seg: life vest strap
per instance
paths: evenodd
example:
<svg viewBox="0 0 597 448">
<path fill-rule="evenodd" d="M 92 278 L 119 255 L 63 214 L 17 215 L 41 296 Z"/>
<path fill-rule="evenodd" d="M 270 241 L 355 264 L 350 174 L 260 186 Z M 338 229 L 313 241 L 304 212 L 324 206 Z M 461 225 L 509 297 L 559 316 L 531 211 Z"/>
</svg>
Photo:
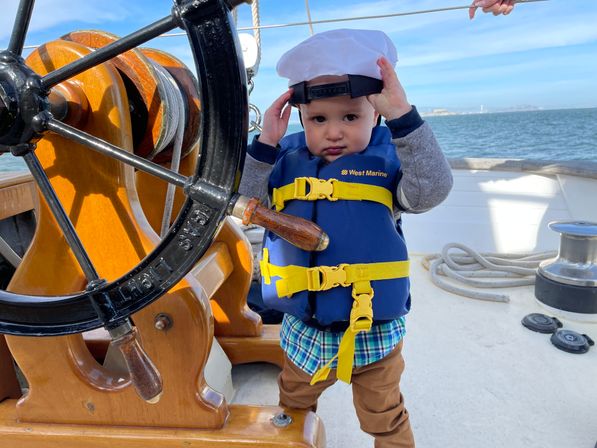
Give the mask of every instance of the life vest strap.
<svg viewBox="0 0 597 448">
<path fill-rule="evenodd" d="M 263 255 L 260 265 L 261 271 L 265 284 L 271 284 L 271 277 L 281 277 L 275 282 L 278 298 L 288 297 L 297 292 L 304 291 L 323 291 L 340 286 L 347 287 L 361 281 L 385 280 L 408 277 L 409 273 L 409 260 L 388 262 L 350 264 L 342 264 L 335 266 L 319 266 L 309 268 L 295 265 L 279 266 L 269 263 L 269 255 L 268 248 L 263 248 Z"/>
<path fill-rule="evenodd" d="M 311 385 L 324 380 L 328 377 L 333 361 L 338 358 L 337 369 L 337 378 L 342 381 L 349 384 L 352 376 L 355 348 L 355 343 L 356 335 L 361 332 L 366 332 L 371 329 L 373 318 L 372 300 L 374 292 L 369 281 L 361 281 L 353 283 L 352 295 L 354 300 L 350 316 L 350 324 L 348 328 L 345 332 L 340 342 L 338 353 L 324 366 L 315 372 L 310 382 Z"/>
<path fill-rule="evenodd" d="M 260 263 L 262 275 L 266 284 L 271 284 L 271 277 L 281 277 L 276 282 L 276 290 L 279 298 L 289 297 L 294 293 L 306 290 L 313 291 L 322 291 L 341 286 L 345 287 L 352 286 L 353 303 L 349 320 L 349 326 L 342 337 L 337 355 L 315 373 L 311 380 L 311 385 L 327 379 L 334 359 L 338 358 L 337 378 L 350 384 L 353 366 L 356 334 L 370 330 L 373 322 L 373 310 L 372 301 L 374 292 L 370 282 L 374 280 L 383 280 L 408 277 L 409 273 L 409 260 L 390 262 L 351 264 L 341 264 L 337 266 L 321 266 L 309 268 L 294 265 L 284 266 L 277 266 L 269 263 L 269 250 L 264 247 L 262 259 Z"/>
<path fill-rule="evenodd" d="M 303 200 L 312 201 L 325 199 L 330 201 L 345 200 L 366 200 L 380 203 L 386 206 L 392 211 L 393 207 L 392 202 L 392 193 L 384 187 L 360 183 L 346 182 L 340 181 L 334 178 L 325 180 L 313 177 L 298 177 L 291 183 L 278 188 L 273 188 L 272 199 L 273 203 L 276 207 L 276 211 L 280 211 L 285 207 L 285 203 L 291 200 Z"/>
</svg>

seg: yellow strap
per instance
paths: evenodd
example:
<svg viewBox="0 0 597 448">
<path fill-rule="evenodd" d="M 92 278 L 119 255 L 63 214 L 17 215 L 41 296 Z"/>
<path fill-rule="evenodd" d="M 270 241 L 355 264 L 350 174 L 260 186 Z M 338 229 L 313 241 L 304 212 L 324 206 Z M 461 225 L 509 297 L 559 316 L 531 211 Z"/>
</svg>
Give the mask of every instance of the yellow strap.
<svg viewBox="0 0 597 448">
<path fill-rule="evenodd" d="M 263 248 L 262 260 L 260 262 L 260 270 L 265 284 L 269 285 L 271 282 L 271 277 L 282 277 L 289 276 L 292 278 L 296 278 L 301 277 L 305 268 L 301 266 L 290 265 L 285 267 L 274 265 L 269 263 L 269 252 L 267 248 Z M 289 297 L 293 293 L 289 293 L 284 295 Z M 278 291 L 277 285 L 276 281 L 276 288 Z"/>
<path fill-rule="evenodd" d="M 369 281 L 366 281 L 353 283 L 353 288 L 352 295 L 354 299 L 350 317 L 350 323 L 341 340 L 338 352 L 329 362 L 315 373 L 312 378 L 310 384 L 312 385 L 327 378 L 331 369 L 331 364 L 336 358 L 338 359 L 337 370 L 337 378 L 342 381 L 350 384 L 354 361 L 355 343 L 356 335 L 361 332 L 365 332 L 370 330 L 373 322 L 372 301 L 374 293 Z"/>
<path fill-rule="evenodd" d="M 340 286 L 352 286 L 353 303 L 350 315 L 349 326 L 342 337 L 337 355 L 315 373 L 311 380 L 310 385 L 327 379 L 334 359 L 338 358 L 337 378 L 350 384 L 354 360 L 355 340 L 357 333 L 369 331 L 373 322 L 373 314 L 372 301 L 374 294 L 370 281 L 409 277 L 409 260 L 392 262 L 352 264 L 341 264 L 337 266 L 321 266 L 310 268 L 295 265 L 283 266 L 277 266 L 269 263 L 269 254 L 268 249 L 264 248 L 261 263 L 261 272 L 266 284 L 271 284 L 271 277 L 281 277 L 276 282 L 277 297 L 289 296 L 294 293 L 305 290 L 314 291 L 321 291 Z"/>
<path fill-rule="evenodd" d="M 314 373 L 314 374 L 311 379 L 310 384 L 311 385 L 313 385 L 321 381 L 323 381 L 327 379 L 329 374 L 331 370 L 331 365 L 336 358 L 338 358 L 338 354 L 336 354 L 327 364 Z"/>
<path fill-rule="evenodd" d="M 270 284 L 272 277 L 281 277 L 276 282 L 276 289 L 278 297 L 285 297 L 304 290 L 313 291 L 323 291 L 339 286 L 348 286 L 359 281 L 383 280 L 408 277 L 409 273 L 409 260 L 390 262 L 351 264 L 341 264 L 337 266 L 321 266 L 310 268 L 295 265 L 277 266 L 269 263 L 267 249 L 264 249 L 263 258 L 260 265 L 265 284 Z"/>
<path fill-rule="evenodd" d="M 273 189 L 272 199 L 277 211 L 281 211 L 285 206 L 285 202 L 296 199 L 312 201 L 316 200 L 325 199 L 330 201 L 345 200 L 366 200 L 380 203 L 386 206 L 392 211 L 392 193 L 384 187 L 360 183 L 345 182 L 334 179 L 325 180 L 312 177 L 300 177 L 295 179 L 293 183 L 282 186 L 283 187 Z"/>
</svg>

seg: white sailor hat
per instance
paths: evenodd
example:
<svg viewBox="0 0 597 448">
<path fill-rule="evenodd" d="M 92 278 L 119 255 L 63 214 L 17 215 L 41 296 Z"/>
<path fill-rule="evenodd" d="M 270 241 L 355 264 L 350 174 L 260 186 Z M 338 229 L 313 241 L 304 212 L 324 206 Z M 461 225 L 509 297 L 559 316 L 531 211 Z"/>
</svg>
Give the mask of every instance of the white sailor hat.
<svg viewBox="0 0 597 448">
<path fill-rule="evenodd" d="M 376 63 L 379 57 L 384 56 L 393 66 L 397 61 L 396 48 L 386 34 L 377 30 L 337 29 L 316 34 L 303 41 L 282 55 L 277 65 L 277 71 L 280 76 L 289 79 L 289 86 L 293 88 L 292 104 L 307 103 L 314 99 L 343 95 L 350 95 L 352 98 L 381 92 L 383 85 L 379 68 Z M 307 86 L 307 82 L 323 75 L 348 75 L 348 81 L 344 82 L 314 86 Z"/>
</svg>

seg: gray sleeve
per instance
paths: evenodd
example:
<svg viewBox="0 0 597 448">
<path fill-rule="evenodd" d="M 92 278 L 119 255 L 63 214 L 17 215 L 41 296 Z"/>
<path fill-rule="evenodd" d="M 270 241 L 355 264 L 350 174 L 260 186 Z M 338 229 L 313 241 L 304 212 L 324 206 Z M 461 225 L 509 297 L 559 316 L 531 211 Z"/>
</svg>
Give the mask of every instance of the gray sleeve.
<svg viewBox="0 0 597 448">
<path fill-rule="evenodd" d="M 240 194 L 250 197 L 255 197 L 259 199 L 264 203 L 267 203 L 268 189 L 268 182 L 269 176 L 273 168 L 273 165 L 263 162 L 258 161 L 248 154 L 247 153 L 245 161 L 242 178 L 238 190 Z"/>
<path fill-rule="evenodd" d="M 428 123 L 424 124 L 404 137 L 393 139 L 401 164 L 403 175 L 397 187 L 397 196 L 399 204 L 405 212 L 416 213 L 425 212 L 438 205 L 446 198 L 452 187 L 453 181 L 450 167 Z"/>
</svg>

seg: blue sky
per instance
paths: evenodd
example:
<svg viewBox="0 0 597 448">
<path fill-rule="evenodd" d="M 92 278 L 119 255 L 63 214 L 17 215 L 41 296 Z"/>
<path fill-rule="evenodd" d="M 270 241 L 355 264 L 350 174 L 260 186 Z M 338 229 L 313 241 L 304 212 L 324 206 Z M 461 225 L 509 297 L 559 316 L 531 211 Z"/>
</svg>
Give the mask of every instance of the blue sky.
<svg viewBox="0 0 597 448">
<path fill-rule="evenodd" d="M 399 58 L 397 71 L 411 102 L 424 111 L 434 108 L 446 108 L 458 111 L 477 111 L 483 105 L 486 110 L 500 110 L 528 105 L 544 108 L 597 107 L 597 0 L 550 0 L 543 2 L 518 5 L 510 16 L 481 15 L 469 22 L 467 11 L 463 10 L 382 19 L 315 25 L 315 32 L 341 27 L 382 29 L 391 37 L 397 47 Z M 167 15 L 170 10 L 171 0 L 37 0 L 26 45 L 42 44 L 72 30 L 83 29 L 102 29 L 122 36 Z M 275 64 L 283 52 L 310 35 L 308 26 L 262 30 L 262 57 L 251 100 L 263 111 L 286 87 L 286 82 L 275 74 Z M 466 5 L 468 1 L 444 0 L 385 0 L 375 1 L 339 0 L 309 0 L 313 20 L 394 13 Z M 261 25 L 306 21 L 305 1 L 301 0 L 260 0 Z M 185 36 L 154 39 L 147 46 L 166 50 L 192 66 L 192 59 Z M 0 48 L 7 48 L 18 0 L 2 0 L 3 13 L 0 19 Z M 239 27 L 251 25 L 250 6 L 242 5 L 239 12 Z"/>
</svg>

